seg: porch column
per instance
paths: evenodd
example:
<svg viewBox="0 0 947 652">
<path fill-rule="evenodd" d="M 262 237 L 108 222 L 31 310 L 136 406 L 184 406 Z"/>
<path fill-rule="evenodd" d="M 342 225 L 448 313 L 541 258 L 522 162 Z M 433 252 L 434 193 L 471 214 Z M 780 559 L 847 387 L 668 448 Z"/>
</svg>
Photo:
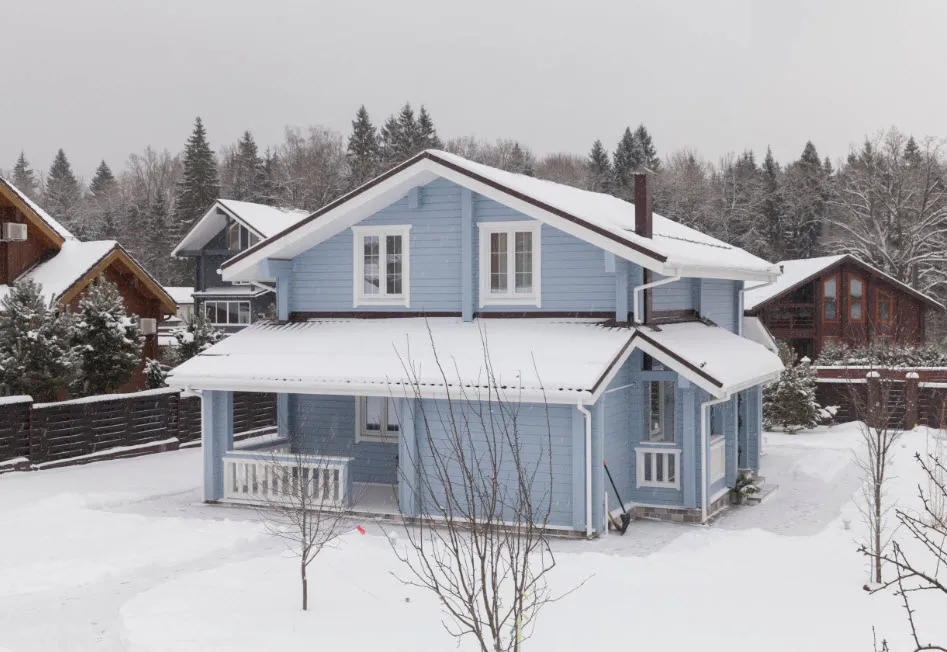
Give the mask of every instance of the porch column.
<svg viewBox="0 0 947 652">
<path fill-rule="evenodd" d="M 682 440 L 681 477 L 684 506 L 685 508 L 697 508 L 697 470 L 699 453 L 697 443 L 700 435 L 697 420 L 697 411 L 694 386 L 687 379 L 679 378 L 678 385 L 682 391 Z"/>
<path fill-rule="evenodd" d="M 749 447 L 750 428 L 749 411 L 749 406 L 753 391 L 750 389 L 739 393 L 737 396 L 738 420 L 737 418 L 738 435 L 737 442 L 738 464 L 738 468 L 750 468 Z"/>
<path fill-rule="evenodd" d="M 402 513 L 407 516 L 419 516 L 420 512 L 416 490 L 417 483 L 418 463 L 417 457 L 418 451 L 414 416 L 416 412 L 415 407 L 415 399 L 407 398 L 400 398 L 398 402 L 400 414 L 400 429 L 397 478 L 398 494 L 398 502 Z"/>
<path fill-rule="evenodd" d="M 592 524 L 595 531 L 600 532 L 606 527 L 605 502 L 605 478 L 603 462 L 604 458 L 604 429 L 605 421 L 604 400 L 600 399 L 592 408 L 593 421 L 592 444 Z M 610 510 L 618 506 L 612 505 Z"/>
<path fill-rule="evenodd" d="M 217 501 L 223 497 L 224 484 L 223 455 L 233 448 L 233 392 L 204 390 L 201 397 L 202 417 L 202 450 L 204 466 L 204 501 Z"/>
<path fill-rule="evenodd" d="M 572 451 L 573 473 L 573 527 L 578 531 L 584 532 L 586 521 L 585 479 L 586 475 L 585 426 L 585 416 L 577 408 L 572 411 Z"/>
<path fill-rule="evenodd" d="M 906 379 L 904 392 L 905 402 L 905 411 L 903 427 L 906 430 L 912 430 L 919 424 L 919 374 L 913 371 L 906 374 Z"/>
</svg>

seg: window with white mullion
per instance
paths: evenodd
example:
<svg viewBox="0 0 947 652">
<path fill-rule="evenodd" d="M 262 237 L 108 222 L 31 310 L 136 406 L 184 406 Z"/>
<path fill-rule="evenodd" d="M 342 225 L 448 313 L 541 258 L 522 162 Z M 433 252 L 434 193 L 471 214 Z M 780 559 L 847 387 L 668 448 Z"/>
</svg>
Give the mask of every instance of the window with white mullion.
<svg viewBox="0 0 947 652">
<path fill-rule="evenodd" d="M 356 440 L 361 441 L 383 443 L 397 443 L 397 439 L 400 429 L 395 400 L 391 398 L 379 397 L 364 397 L 358 399 L 358 414 L 356 434 Z"/>
<path fill-rule="evenodd" d="M 500 304 L 515 305 L 540 304 L 540 234 L 541 224 L 537 222 L 517 222 L 513 223 L 480 223 L 480 305 Z"/>
<path fill-rule="evenodd" d="M 408 242 L 409 226 L 397 226 L 393 227 L 353 227 L 355 256 L 354 261 L 354 301 L 356 308 L 361 304 L 400 305 L 409 306 L 408 287 Z"/>
</svg>

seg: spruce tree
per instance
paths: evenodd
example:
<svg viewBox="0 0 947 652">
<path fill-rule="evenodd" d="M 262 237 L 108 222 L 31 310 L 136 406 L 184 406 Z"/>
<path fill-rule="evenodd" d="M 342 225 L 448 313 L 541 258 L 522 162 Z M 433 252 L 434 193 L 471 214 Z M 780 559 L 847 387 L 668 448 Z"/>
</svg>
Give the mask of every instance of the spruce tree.
<svg viewBox="0 0 947 652">
<path fill-rule="evenodd" d="M 177 329 L 172 333 L 175 340 L 175 346 L 171 355 L 173 364 L 178 365 L 195 356 L 226 337 L 225 333 L 211 324 L 201 314 L 195 314 L 188 322 L 184 328 Z"/>
<path fill-rule="evenodd" d="M 588 158 L 588 189 L 596 192 L 605 193 L 611 193 L 614 185 L 612 166 L 607 151 L 600 140 L 596 139 L 593 145 Z"/>
<path fill-rule="evenodd" d="M 175 243 L 169 239 L 168 234 L 170 217 L 167 204 L 160 193 L 144 213 L 144 233 L 147 250 L 145 257 L 148 269 L 159 279 L 163 282 L 170 282 L 173 274 L 171 252 Z"/>
<path fill-rule="evenodd" d="M 419 150 L 430 149 L 438 149 L 442 148 L 442 143 L 438 136 L 432 119 L 426 109 L 424 105 L 421 105 L 417 120 L 419 139 Z"/>
<path fill-rule="evenodd" d="M 281 162 L 278 154 L 267 149 L 263 158 L 264 183 L 262 192 L 261 203 L 273 206 L 277 206 L 281 204 L 281 197 L 284 184 L 281 178 Z"/>
<path fill-rule="evenodd" d="M 44 208 L 51 214 L 53 218 L 61 221 L 68 227 L 77 222 L 79 203 L 82 197 L 80 185 L 63 150 L 59 149 L 47 177 L 44 192 Z"/>
<path fill-rule="evenodd" d="M 245 131 L 234 152 L 229 162 L 230 180 L 229 197 L 236 200 L 261 203 L 265 197 L 266 173 L 263 160 L 259 155 L 257 146 L 250 131 Z"/>
<path fill-rule="evenodd" d="M 395 116 L 389 116 L 382 128 L 380 134 L 380 146 L 382 163 L 383 167 L 391 167 L 401 162 L 404 150 L 403 143 L 404 139 L 401 133 L 401 126 L 398 120 Z"/>
<path fill-rule="evenodd" d="M 71 342 L 72 321 L 68 312 L 56 306 L 46 305 L 41 286 L 27 279 L 16 283 L 2 301 L 3 311 L 0 315 L 0 382 L 5 395 L 30 395 L 37 401 L 56 401 L 59 394 L 70 386 L 76 372 L 76 355 Z"/>
<path fill-rule="evenodd" d="M 642 163 L 642 156 L 636 139 L 630 127 L 626 128 L 613 154 L 614 186 L 613 191 L 615 195 L 627 200 L 633 200 L 634 192 L 634 172 L 640 168 Z"/>
<path fill-rule="evenodd" d="M 349 171 L 349 188 L 359 187 L 379 173 L 381 149 L 377 132 L 364 105 L 358 109 L 355 118 L 352 122 L 352 132 L 348 139 L 347 156 Z"/>
<path fill-rule="evenodd" d="M 808 141 L 799 159 L 788 167 L 785 175 L 784 198 L 786 207 L 783 234 L 783 247 L 782 258 L 787 259 L 808 258 L 814 255 L 826 215 L 828 180 L 825 169 L 813 143 Z"/>
<path fill-rule="evenodd" d="M 810 361 L 807 357 L 796 362 L 794 352 L 784 343 L 780 343 L 779 352 L 785 368 L 778 381 L 764 388 L 763 413 L 763 420 L 766 428 L 782 427 L 785 432 L 792 434 L 801 430 L 815 427 L 819 423 L 821 410 L 816 400 L 816 377 Z"/>
<path fill-rule="evenodd" d="M 220 186 L 216 158 L 208 143 L 206 132 L 201 117 L 196 117 L 194 129 L 186 144 L 183 159 L 182 177 L 178 184 L 174 210 L 175 227 L 173 236 L 176 240 L 183 236 L 193 224 L 212 204 L 220 195 Z"/>
<path fill-rule="evenodd" d="M 148 358 L 145 363 L 145 376 L 147 389 L 158 389 L 166 386 L 165 380 L 167 376 L 167 372 L 164 365 L 158 360 Z"/>
<path fill-rule="evenodd" d="M 422 150 L 421 136 L 420 127 L 410 103 L 405 103 L 398 116 L 399 132 L 401 140 L 400 150 L 400 159 L 405 160 Z"/>
<path fill-rule="evenodd" d="M 97 198 L 105 196 L 112 192 L 116 189 L 116 181 L 114 176 L 106 162 L 102 160 L 97 168 L 89 189 L 91 195 Z"/>
<path fill-rule="evenodd" d="M 775 160 L 771 150 L 768 146 L 762 167 L 763 191 L 762 211 L 763 229 L 767 243 L 768 257 L 772 260 L 784 260 L 783 253 L 784 209 L 781 196 L 780 181 L 781 170 L 779 165 Z"/>
<path fill-rule="evenodd" d="M 25 153 L 22 150 L 13 169 L 12 182 L 19 190 L 35 201 L 39 196 L 39 191 L 38 182 L 34 172 L 25 157 Z"/>
<path fill-rule="evenodd" d="M 660 166 L 660 162 L 650 134 L 642 122 L 637 128 L 634 133 L 634 138 L 636 146 L 636 150 L 639 160 L 639 165 L 656 172 Z"/>
<path fill-rule="evenodd" d="M 138 328 L 126 314 L 123 300 L 116 286 L 107 280 L 100 279 L 91 283 L 80 301 L 72 338 L 79 362 L 75 386 L 78 394 L 89 396 L 113 392 L 128 381 L 140 363 L 143 339 Z"/>
<path fill-rule="evenodd" d="M 916 168 L 920 166 L 922 161 L 921 151 L 916 141 L 913 136 L 910 136 L 904 148 L 904 157 L 910 166 Z"/>
<path fill-rule="evenodd" d="M 87 235 L 101 239 L 114 239 L 118 236 L 119 206 L 119 190 L 117 182 L 107 163 L 103 159 L 98 167 L 89 188 L 90 194 L 88 200 L 92 213 L 88 216 Z"/>
<path fill-rule="evenodd" d="M 534 176 L 533 159 L 532 153 L 522 148 L 518 142 L 514 142 L 510 151 L 509 162 L 505 167 L 508 171 L 529 176 Z"/>
</svg>

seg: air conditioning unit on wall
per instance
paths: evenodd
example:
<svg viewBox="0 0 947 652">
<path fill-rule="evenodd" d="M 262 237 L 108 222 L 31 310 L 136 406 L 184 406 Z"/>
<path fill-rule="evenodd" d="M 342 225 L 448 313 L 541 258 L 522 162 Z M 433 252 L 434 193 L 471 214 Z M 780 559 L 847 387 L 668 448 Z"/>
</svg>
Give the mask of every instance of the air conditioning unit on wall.
<svg viewBox="0 0 947 652">
<path fill-rule="evenodd" d="M 22 223 L 4 222 L 2 225 L 2 232 L 0 232 L 0 240 L 10 242 L 22 242 L 27 240 L 27 225 Z"/>
<path fill-rule="evenodd" d="M 157 331 L 157 320 L 154 318 L 140 318 L 139 323 L 139 328 L 140 332 L 144 335 L 154 335 Z"/>
</svg>

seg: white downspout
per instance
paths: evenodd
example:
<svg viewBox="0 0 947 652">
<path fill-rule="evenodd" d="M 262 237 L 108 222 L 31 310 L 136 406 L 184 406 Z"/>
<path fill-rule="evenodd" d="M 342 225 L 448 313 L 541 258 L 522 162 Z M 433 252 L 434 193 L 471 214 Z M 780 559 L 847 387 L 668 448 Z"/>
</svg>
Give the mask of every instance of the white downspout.
<svg viewBox="0 0 947 652">
<path fill-rule="evenodd" d="M 700 424 L 702 466 L 701 471 L 701 524 L 707 521 L 707 496 L 709 473 L 709 462 L 708 458 L 709 444 L 709 438 L 707 418 L 708 412 L 707 408 L 730 400 L 730 394 L 720 399 L 712 399 L 701 404 Z"/>
<path fill-rule="evenodd" d="M 583 398 L 580 398 L 577 404 L 577 408 L 585 417 L 585 438 L 586 474 L 586 536 L 591 537 L 593 532 L 592 515 L 592 419 L 591 412 L 583 405 Z"/>
<path fill-rule="evenodd" d="M 751 287 L 745 287 L 739 291 L 739 305 L 740 313 L 738 321 L 738 335 L 742 337 L 744 334 L 744 323 L 745 301 L 745 292 L 756 290 L 773 284 L 779 279 L 773 279 L 772 281 L 764 282 Z"/>
<path fill-rule="evenodd" d="M 680 280 L 682 276 L 679 272 L 673 276 L 649 283 L 637 286 L 633 288 L 633 311 L 635 323 L 639 324 L 643 323 L 640 313 L 639 306 L 640 306 L 639 293 L 642 291 Z"/>
</svg>

